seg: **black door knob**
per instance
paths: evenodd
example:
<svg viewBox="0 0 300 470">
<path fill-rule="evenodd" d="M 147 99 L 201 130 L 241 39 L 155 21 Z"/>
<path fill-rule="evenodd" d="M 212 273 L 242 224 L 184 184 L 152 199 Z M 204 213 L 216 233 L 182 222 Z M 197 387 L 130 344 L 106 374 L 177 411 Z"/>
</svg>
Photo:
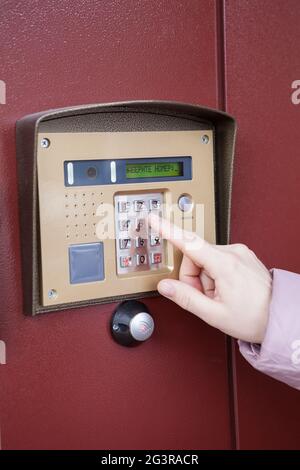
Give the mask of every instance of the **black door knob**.
<svg viewBox="0 0 300 470">
<path fill-rule="evenodd" d="M 125 301 L 118 305 L 113 315 L 111 322 L 111 330 L 113 338 L 120 344 L 126 346 L 131 346 L 136 345 L 150 338 L 154 330 L 154 321 L 147 307 L 141 302 L 133 300 Z"/>
</svg>

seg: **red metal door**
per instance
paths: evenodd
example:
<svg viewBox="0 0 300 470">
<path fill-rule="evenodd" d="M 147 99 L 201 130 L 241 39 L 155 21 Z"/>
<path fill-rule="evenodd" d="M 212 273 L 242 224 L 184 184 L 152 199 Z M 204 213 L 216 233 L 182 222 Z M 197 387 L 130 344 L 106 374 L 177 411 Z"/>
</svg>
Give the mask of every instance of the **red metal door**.
<svg viewBox="0 0 300 470">
<path fill-rule="evenodd" d="M 22 316 L 22 308 L 15 144 L 15 121 L 23 115 L 45 109 L 78 104 L 134 99 L 170 99 L 218 107 L 218 96 L 216 38 L 216 6 L 214 1 L 191 0 L 187 2 L 163 0 L 74 1 L 60 2 L 31 0 L 22 4 L 10 0 L 2 2 L 2 23 L 0 32 L 1 56 L 1 79 L 7 83 L 6 105 L 0 105 L 0 208 L 1 214 L 0 237 L 0 339 L 7 344 L 7 365 L 0 365 L 0 416 L 3 448 L 71 448 L 229 448 L 231 444 L 227 374 L 227 358 L 225 337 L 161 298 L 145 300 L 156 320 L 156 333 L 149 342 L 135 349 L 126 349 L 114 343 L 109 334 L 108 325 L 114 305 L 99 306 L 30 318 Z M 235 236 L 245 237 L 241 226 L 239 232 L 235 221 Z M 239 209 L 235 205 L 235 219 Z"/>
<path fill-rule="evenodd" d="M 300 77 L 300 57 L 299 53 L 300 35 L 299 23 L 300 5 L 298 0 L 279 1 L 267 0 L 253 0 L 249 2 L 237 0 L 225 1 L 226 90 L 227 110 L 237 118 L 239 127 L 234 180 L 232 224 L 232 240 L 248 244 L 268 266 L 300 272 L 300 254 L 299 247 L 300 231 L 299 214 L 300 134 L 299 130 L 300 106 L 292 103 L 292 83 Z M 236 360 L 237 413 L 240 448 L 299 448 L 300 396 L 298 392 L 253 370 L 237 353 Z"/>
</svg>

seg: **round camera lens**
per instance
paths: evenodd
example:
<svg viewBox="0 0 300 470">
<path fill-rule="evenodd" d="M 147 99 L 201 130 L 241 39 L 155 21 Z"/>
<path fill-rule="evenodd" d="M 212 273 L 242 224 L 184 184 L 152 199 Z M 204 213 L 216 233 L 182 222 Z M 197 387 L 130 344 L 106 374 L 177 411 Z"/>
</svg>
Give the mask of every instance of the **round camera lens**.
<svg viewBox="0 0 300 470">
<path fill-rule="evenodd" d="M 93 167 L 89 167 L 87 170 L 87 176 L 90 178 L 95 178 L 97 175 L 97 168 Z"/>
</svg>

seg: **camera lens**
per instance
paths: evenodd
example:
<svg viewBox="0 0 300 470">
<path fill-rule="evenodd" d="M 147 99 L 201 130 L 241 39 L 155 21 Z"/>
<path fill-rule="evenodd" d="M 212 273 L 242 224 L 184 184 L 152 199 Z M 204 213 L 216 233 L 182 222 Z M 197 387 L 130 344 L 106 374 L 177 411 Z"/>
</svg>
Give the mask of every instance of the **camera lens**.
<svg viewBox="0 0 300 470">
<path fill-rule="evenodd" d="M 92 179 L 95 178 L 96 178 L 97 174 L 97 168 L 95 167 L 89 167 L 87 170 L 87 176 Z"/>
</svg>

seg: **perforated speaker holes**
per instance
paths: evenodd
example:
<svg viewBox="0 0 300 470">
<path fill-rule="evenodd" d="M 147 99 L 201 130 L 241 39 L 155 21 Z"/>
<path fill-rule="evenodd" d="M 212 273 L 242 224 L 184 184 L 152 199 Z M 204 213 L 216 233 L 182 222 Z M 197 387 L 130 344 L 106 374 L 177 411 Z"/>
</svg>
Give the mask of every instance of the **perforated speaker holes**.
<svg viewBox="0 0 300 470">
<path fill-rule="evenodd" d="M 73 192 L 69 191 L 65 193 L 64 203 L 65 223 L 65 229 L 66 239 L 70 242 L 87 241 L 96 238 L 96 226 L 99 219 L 96 214 L 97 209 L 99 205 L 103 204 L 103 192 L 82 190 L 77 190 Z"/>
</svg>

